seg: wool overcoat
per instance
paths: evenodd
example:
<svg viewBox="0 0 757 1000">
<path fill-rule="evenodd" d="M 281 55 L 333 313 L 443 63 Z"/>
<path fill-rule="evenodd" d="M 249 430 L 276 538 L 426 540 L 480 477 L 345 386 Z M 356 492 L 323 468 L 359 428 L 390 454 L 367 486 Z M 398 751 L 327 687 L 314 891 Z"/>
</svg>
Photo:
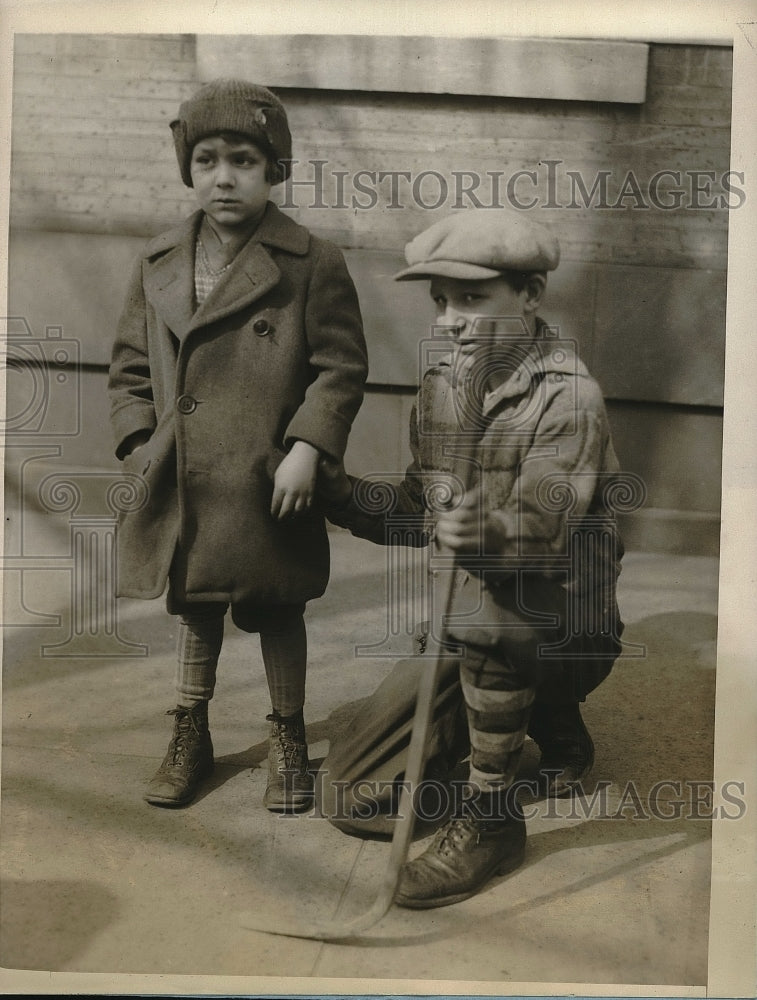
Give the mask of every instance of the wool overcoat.
<svg viewBox="0 0 757 1000">
<path fill-rule="evenodd" d="M 122 516 L 118 530 L 118 594 L 151 599 L 163 593 L 170 573 L 172 590 L 180 600 L 244 602 L 262 606 L 299 603 L 323 594 L 328 579 L 329 555 L 324 520 L 318 510 L 278 523 L 270 514 L 274 472 L 294 440 L 305 440 L 329 456 L 341 460 L 354 417 L 361 403 L 368 363 L 357 296 L 340 250 L 317 238 L 269 203 L 260 226 L 199 308 L 195 307 L 193 258 L 202 211 L 150 242 L 137 262 L 114 345 L 109 383 L 116 454 L 127 472 L 142 477 L 144 500 Z M 150 433 L 148 442 L 126 456 L 128 436 L 141 430 Z"/>
</svg>

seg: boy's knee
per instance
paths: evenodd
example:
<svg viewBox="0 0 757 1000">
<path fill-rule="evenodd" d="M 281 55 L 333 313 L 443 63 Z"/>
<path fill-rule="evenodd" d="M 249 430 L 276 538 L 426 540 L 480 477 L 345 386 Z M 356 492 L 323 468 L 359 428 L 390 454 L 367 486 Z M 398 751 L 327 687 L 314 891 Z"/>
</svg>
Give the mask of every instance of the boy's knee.
<svg viewBox="0 0 757 1000">
<path fill-rule="evenodd" d="M 318 815 L 326 819 L 340 831 L 355 836 L 391 836 L 393 823 L 391 817 L 393 783 L 363 779 L 356 782 L 341 778 L 331 770 L 327 757 L 316 785 L 316 806 Z"/>
</svg>

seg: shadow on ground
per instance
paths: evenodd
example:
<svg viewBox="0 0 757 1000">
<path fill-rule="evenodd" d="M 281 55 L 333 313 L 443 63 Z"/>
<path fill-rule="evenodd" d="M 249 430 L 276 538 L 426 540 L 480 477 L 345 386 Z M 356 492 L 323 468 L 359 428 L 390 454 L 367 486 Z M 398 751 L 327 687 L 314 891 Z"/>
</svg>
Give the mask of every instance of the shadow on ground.
<svg viewBox="0 0 757 1000">
<path fill-rule="evenodd" d="M 27 970 L 53 970 L 68 967 L 116 917 L 119 909 L 117 897 L 97 883 L 81 880 L 43 880 L 3 879 L 0 885 L 0 963 L 3 967 Z"/>
</svg>

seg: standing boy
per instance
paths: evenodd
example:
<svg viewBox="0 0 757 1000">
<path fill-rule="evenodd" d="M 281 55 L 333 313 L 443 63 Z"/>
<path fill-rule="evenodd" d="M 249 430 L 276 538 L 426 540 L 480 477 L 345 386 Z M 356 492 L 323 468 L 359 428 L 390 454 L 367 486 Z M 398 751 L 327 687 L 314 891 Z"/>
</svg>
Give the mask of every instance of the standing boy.
<svg viewBox="0 0 757 1000">
<path fill-rule="evenodd" d="M 291 139 L 285 108 L 271 91 L 243 80 L 217 80 L 183 103 L 171 127 L 182 180 L 197 193 L 199 212 L 149 243 L 136 266 L 114 347 L 110 373 L 111 415 L 118 455 L 128 470 L 143 477 L 148 502 L 125 516 L 119 526 L 119 594 L 147 600 L 161 595 L 168 581 L 168 611 L 179 618 L 174 731 L 164 760 L 148 787 L 145 799 L 153 805 L 178 806 L 190 802 L 214 767 L 208 716 L 228 606 L 237 627 L 259 635 L 271 699 L 269 773 L 264 802 L 271 811 L 298 811 L 311 806 L 312 789 L 303 716 L 306 665 L 305 602 L 324 593 L 329 574 L 329 549 L 323 517 L 312 503 L 319 456 L 341 461 L 353 419 L 361 403 L 367 360 L 356 293 L 340 251 L 282 214 L 269 200 L 270 188 L 289 176 Z"/>
<path fill-rule="evenodd" d="M 411 420 L 412 463 L 400 487 L 384 484 L 389 500 L 380 512 L 361 502 L 365 483 L 346 479 L 342 469 L 323 463 L 324 485 L 335 499 L 330 518 L 360 536 L 385 544 L 393 518 L 407 529 L 415 517 L 414 544 L 424 545 L 433 534 L 441 547 L 455 554 L 458 574 L 456 603 L 445 632 L 449 644 L 463 644 L 461 657 L 446 661 L 437 698 L 429 750 L 431 774 L 444 773 L 470 752 L 468 796 L 422 854 L 403 868 L 396 902 L 415 909 L 447 905 L 474 895 L 494 874 L 514 870 L 523 860 L 527 830 L 513 785 L 526 732 L 539 743 L 549 795 L 569 794 L 593 764 L 593 744 L 580 716 L 579 703 L 608 674 L 621 646 L 615 588 L 622 552 L 609 507 L 618 469 L 601 392 L 568 343 L 558 339 L 537 315 L 549 272 L 560 262 L 557 239 L 526 215 L 505 211 L 460 213 L 435 224 L 406 246 L 407 267 L 397 280 L 429 280 L 438 323 L 452 339 L 449 355 L 425 373 Z M 401 663 L 374 694 L 325 760 L 321 812 L 347 832 L 387 832 L 393 797 L 390 784 L 402 776 L 412 718 L 416 678 L 425 665 L 421 659 Z M 454 509 L 432 511 L 439 483 L 453 474 L 465 434 L 477 434 L 472 486 Z"/>
</svg>

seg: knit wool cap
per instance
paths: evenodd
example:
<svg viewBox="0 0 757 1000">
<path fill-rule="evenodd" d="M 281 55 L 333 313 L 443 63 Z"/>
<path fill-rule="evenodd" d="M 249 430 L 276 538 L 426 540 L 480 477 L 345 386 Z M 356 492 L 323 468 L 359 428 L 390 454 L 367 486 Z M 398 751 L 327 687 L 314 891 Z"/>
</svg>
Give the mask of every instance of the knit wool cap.
<svg viewBox="0 0 757 1000">
<path fill-rule="evenodd" d="M 220 132 L 235 132 L 247 136 L 270 157 L 272 168 L 272 184 L 278 184 L 289 176 L 292 156 L 291 137 L 285 108 L 279 99 L 267 88 L 244 80 L 218 79 L 204 86 L 180 106 L 177 119 L 170 123 L 182 179 L 186 186 L 193 187 L 190 169 L 192 151 L 195 144 L 201 139 Z"/>
<path fill-rule="evenodd" d="M 416 280 L 438 276 L 471 280 L 481 280 L 496 277 L 503 271 L 550 271 L 558 266 L 560 253 L 558 240 L 543 226 L 522 213 L 505 208 L 488 210 L 474 209 L 452 215 L 436 223 L 413 239 L 405 248 L 405 257 L 409 266 L 394 276 L 396 280 Z"/>
</svg>

